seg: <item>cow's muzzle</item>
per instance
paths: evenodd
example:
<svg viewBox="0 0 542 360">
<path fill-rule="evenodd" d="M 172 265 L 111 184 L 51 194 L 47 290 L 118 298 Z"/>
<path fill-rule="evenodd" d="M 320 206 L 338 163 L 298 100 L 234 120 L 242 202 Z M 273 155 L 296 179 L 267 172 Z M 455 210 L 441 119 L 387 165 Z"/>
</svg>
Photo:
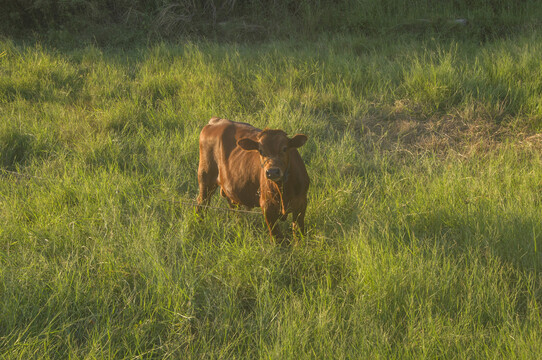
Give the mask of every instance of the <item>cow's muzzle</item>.
<svg viewBox="0 0 542 360">
<path fill-rule="evenodd" d="M 265 172 L 267 179 L 274 181 L 277 181 L 281 179 L 282 177 L 282 171 L 278 168 L 267 168 Z"/>
</svg>

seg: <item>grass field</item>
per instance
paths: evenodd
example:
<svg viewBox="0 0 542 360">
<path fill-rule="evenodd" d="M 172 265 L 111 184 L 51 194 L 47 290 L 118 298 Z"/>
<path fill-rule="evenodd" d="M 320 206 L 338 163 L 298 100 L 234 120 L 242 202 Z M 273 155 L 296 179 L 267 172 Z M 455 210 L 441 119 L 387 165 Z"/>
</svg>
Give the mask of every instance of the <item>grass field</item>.
<svg viewBox="0 0 542 360">
<path fill-rule="evenodd" d="M 0 40 L 0 358 L 54 358 L 273 358 L 360 358 L 539 359 L 542 346 L 542 157 L 542 39 L 536 32 L 482 42 L 411 36 L 318 35 L 312 41 L 272 40 L 249 44 L 194 41 L 137 45 L 120 49 L 91 45 L 66 49 L 32 43 Z M 197 194 L 198 133 L 212 115 L 308 135 L 309 141 L 300 151 L 311 177 L 306 236 L 297 244 L 279 247 L 269 240 L 262 216 L 212 211 L 199 223 L 190 204 Z M 212 205 L 225 208 L 225 201 L 216 195 Z"/>
</svg>

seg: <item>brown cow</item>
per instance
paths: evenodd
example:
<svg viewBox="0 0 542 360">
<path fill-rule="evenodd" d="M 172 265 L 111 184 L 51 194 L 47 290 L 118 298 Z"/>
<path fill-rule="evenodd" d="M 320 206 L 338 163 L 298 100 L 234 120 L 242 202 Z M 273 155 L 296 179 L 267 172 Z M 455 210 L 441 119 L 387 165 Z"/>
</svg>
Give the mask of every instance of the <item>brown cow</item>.
<svg viewBox="0 0 542 360">
<path fill-rule="evenodd" d="M 307 194 L 310 181 L 303 161 L 297 150 L 306 142 L 307 136 L 300 133 L 289 139 L 283 130 L 258 129 L 248 124 L 213 117 L 201 132 L 199 141 L 200 157 L 198 175 L 199 188 L 198 205 L 207 205 L 216 188 L 220 186 L 222 196 L 226 197 L 231 207 L 243 205 L 249 208 L 261 206 L 271 237 L 282 238 L 282 234 L 276 225 L 278 219 L 286 220 L 288 214 L 292 212 L 294 237 L 298 231 L 304 234 L 304 220 L 307 203 Z M 198 206 L 197 210 L 200 214 L 203 206 Z"/>
</svg>

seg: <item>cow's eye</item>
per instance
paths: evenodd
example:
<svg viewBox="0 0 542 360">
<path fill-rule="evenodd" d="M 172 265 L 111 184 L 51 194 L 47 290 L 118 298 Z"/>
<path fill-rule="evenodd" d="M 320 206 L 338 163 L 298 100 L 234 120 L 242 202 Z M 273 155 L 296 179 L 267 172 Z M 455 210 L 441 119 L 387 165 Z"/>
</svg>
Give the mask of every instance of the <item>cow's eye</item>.
<svg viewBox="0 0 542 360">
<path fill-rule="evenodd" d="M 288 148 L 287 147 L 283 147 L 282 152 L 285 153 L 286 152 Z"/>
<path fill-rule="evenodd" d="M 263 156 L 263 153 L 261 149 L 258 149 L 260 155 Z"/>
</svg>

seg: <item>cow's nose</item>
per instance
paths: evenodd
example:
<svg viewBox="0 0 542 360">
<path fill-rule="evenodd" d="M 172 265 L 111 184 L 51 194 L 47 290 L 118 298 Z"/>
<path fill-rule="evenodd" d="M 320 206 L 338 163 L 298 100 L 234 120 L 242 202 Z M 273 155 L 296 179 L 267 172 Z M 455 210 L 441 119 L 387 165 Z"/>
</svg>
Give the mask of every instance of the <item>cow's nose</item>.
<svg viewBox="0 0 542 360">
<path fill-rule="evenodd" d="M 270 168 L 266 170 L 266 177 L 269 179 L 276 179 L 280 178 L 281 172 L 279 168 Z"/>
</svg>

